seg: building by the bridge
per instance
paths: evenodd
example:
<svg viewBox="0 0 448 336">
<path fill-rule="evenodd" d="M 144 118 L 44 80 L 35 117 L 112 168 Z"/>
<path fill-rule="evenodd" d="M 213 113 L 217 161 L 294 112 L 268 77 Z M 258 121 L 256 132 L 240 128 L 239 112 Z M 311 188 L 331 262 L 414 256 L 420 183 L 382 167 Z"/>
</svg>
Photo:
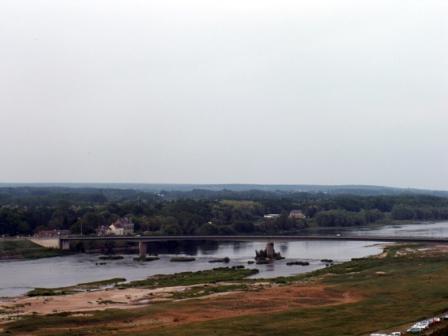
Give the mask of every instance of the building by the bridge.
<svg viewBox="0 0 448 336">
<path fill-rule="evenodd" d="M 53 230 L 41 230 L 35 233 L 34 236 L 36 238 L 53 238 L 70 235 L 70 230 L 59 230 L 55 229 Z"/>
<path fill-rule="evenodd" d="M 108 226 L 101 226 L 97 229 L 97 233 L 99 236 L 108 235 L 117 235 L 119 236 L 130 235 L 134 234 L 134 224 L 129 218 L 125 217 L 123 218 L 117 219 L 117 220 L 107 227 Z"/>
<path fill-rule="evenodd" d="M 302 210 L 291 210 L 289 214 L 289 218 L 292 219 L 298 220 L 299 219 L 305 219 L 306 217 Z"/>
</svg>

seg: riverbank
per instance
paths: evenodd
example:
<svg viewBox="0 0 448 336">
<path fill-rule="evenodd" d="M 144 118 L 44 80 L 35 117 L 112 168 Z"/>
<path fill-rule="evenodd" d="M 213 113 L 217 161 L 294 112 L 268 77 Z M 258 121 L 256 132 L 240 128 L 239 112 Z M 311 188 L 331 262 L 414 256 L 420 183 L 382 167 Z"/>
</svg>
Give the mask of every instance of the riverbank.
<svg viewBox="0 0 448 336">
<path fill-rule="evenodd" d="M 52 257 L 56 256 L 67 255 L 67 252 L 55 249 L 50 249 L 42 247 L 26 239 L 0 239 L 0 261 L 9 260 L 15 260 L 34 259 Z"/>
<path fill-rule="evenodd" d="M 5 322 L 28 316 L 62 313 L 85 312 L 109 309 L 128 309 L 135 308 L 158 302 L 177 300 L 243 290 L 247 291 L 261 288 L 265 285 L 269 285 L 269 282 L 260 283 L 246 278 L 259 272 L 255 269 L 247 269 L 243 267 L 219 267 L 211 270 L 178 273 L 171 275 L 157 275 L 142 280 L 126 282 L 124 278 L 115 278 L 106 280 L 80 284 L 61 288 L 37 288 L 20 297 L 0 299 L 0 321 Z"/>
<path fill-rule="evenodd" d="M 21 299 L 38 301 L 43 312 L 50 315 L 36 315 L 27 303 L 19 300 L 14 303 L 29 314 L 14 322 L 3 321 L 4 335 L 103 335 L 208 335 L 286 335 L 321 336 L 333 334 L 338 335 L 365 335 L 377 331 L 403 330 L 414 322 L 448 310 L 448 246 L 427 246 L 410 244 L 406 245 L 386 247 L 385 252 L 379 256 L 357 259 L 307 274 L 264 280 L 239 279 L 220 281 L 209 273 L 209 277 L 197 277 L 197 282 L 180 285 L 174 281 L 167 285 L 161 281 L 161 286 L 155 285 L 154 278 L 149 287 L 147 282 L 125 287 L 48 298 L 44 304 L 45 297 Z M 88 302 L 79 307 L 75 302 Z"/>
</svg>

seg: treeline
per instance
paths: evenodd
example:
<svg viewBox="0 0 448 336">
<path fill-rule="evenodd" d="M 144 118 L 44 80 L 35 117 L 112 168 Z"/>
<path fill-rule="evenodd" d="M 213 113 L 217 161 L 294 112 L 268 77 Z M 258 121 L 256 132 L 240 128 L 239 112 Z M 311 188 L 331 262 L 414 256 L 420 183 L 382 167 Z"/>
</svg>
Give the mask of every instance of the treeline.
<svg viewBox="0 0 448 336">
<path fill-rule="evenodd" d="M 255 190 L 238 192 L 225 190 L 220 191 L 196 190 L 189 192 L 167 192 L 153 193 L 131 190 L 106 189 L 42 188 L 22 188 L 0 188 L 0 235 L 29 235 L 41 230 L 56 229 L 69 230 L 74 233 L 94 234 L 99 226 L 111 224 L 115 219 L 126 216 L 131 218 L 136 225 L 136 231 L 146 234 L 246 234 L 250 233 L 267 234 L 280 234 L 295 233 L 304 228 L 315 226 L 360 226 L 374 223 L 398 220 L 448 220 L 448 198 L 423 195 L 396 195 L 378 196 L 330 195 L 322 193 L 272 192 Z M 307 219 L 294 219 L 289 217 L 290 211 L 295 209 L 302 210 Z M 272 213 L 281 215 L 276 218 L 266 219 L 263 215 Z"/>
</svg>

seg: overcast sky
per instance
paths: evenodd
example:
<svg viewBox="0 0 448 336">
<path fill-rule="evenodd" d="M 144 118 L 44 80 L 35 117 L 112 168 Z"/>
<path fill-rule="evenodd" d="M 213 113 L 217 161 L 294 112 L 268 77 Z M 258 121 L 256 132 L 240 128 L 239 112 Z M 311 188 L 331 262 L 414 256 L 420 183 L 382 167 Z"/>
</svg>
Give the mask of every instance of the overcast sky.
<svg viewBox="0 0 448 336">
<path fill-rule="evenodd" d="M 367 184 L 448 189 L 448 0 L 82 0 L 0 0 L 0 182 L 125 182 Z"/>
</svg>

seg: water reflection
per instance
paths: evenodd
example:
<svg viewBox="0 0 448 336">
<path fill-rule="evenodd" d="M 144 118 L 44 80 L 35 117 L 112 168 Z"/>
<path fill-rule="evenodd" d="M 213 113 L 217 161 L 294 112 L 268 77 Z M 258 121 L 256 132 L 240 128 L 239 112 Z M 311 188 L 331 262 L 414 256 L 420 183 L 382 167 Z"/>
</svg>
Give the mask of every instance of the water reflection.
<svg viewBox="0 0 448 336">
<path fill-rule="evenodd" d="M 288 248 L 288 244 L 282 243 L 281 243 L 279 247 L 279 249 L 282 255 L 285 255 L 287 252 Z"/>
<path fill-rule="evenodd" d="M 215 241 L 169 241 L 165 242 L 152 242 L 148 243 L 148 254 L 178 254 L 197 255 L 199 252 L 199 250 L 205 250 L 212 254 L 219 249 L 219 244 Z"/>
<path fill-rule="evenodd" d="M 241 247 L 240 246 L 240 242 L 235 242 L 233 245 L 233 247 L 234 253 L 238 253 L 238 251 L 239 251 Z"/>
</svg>

